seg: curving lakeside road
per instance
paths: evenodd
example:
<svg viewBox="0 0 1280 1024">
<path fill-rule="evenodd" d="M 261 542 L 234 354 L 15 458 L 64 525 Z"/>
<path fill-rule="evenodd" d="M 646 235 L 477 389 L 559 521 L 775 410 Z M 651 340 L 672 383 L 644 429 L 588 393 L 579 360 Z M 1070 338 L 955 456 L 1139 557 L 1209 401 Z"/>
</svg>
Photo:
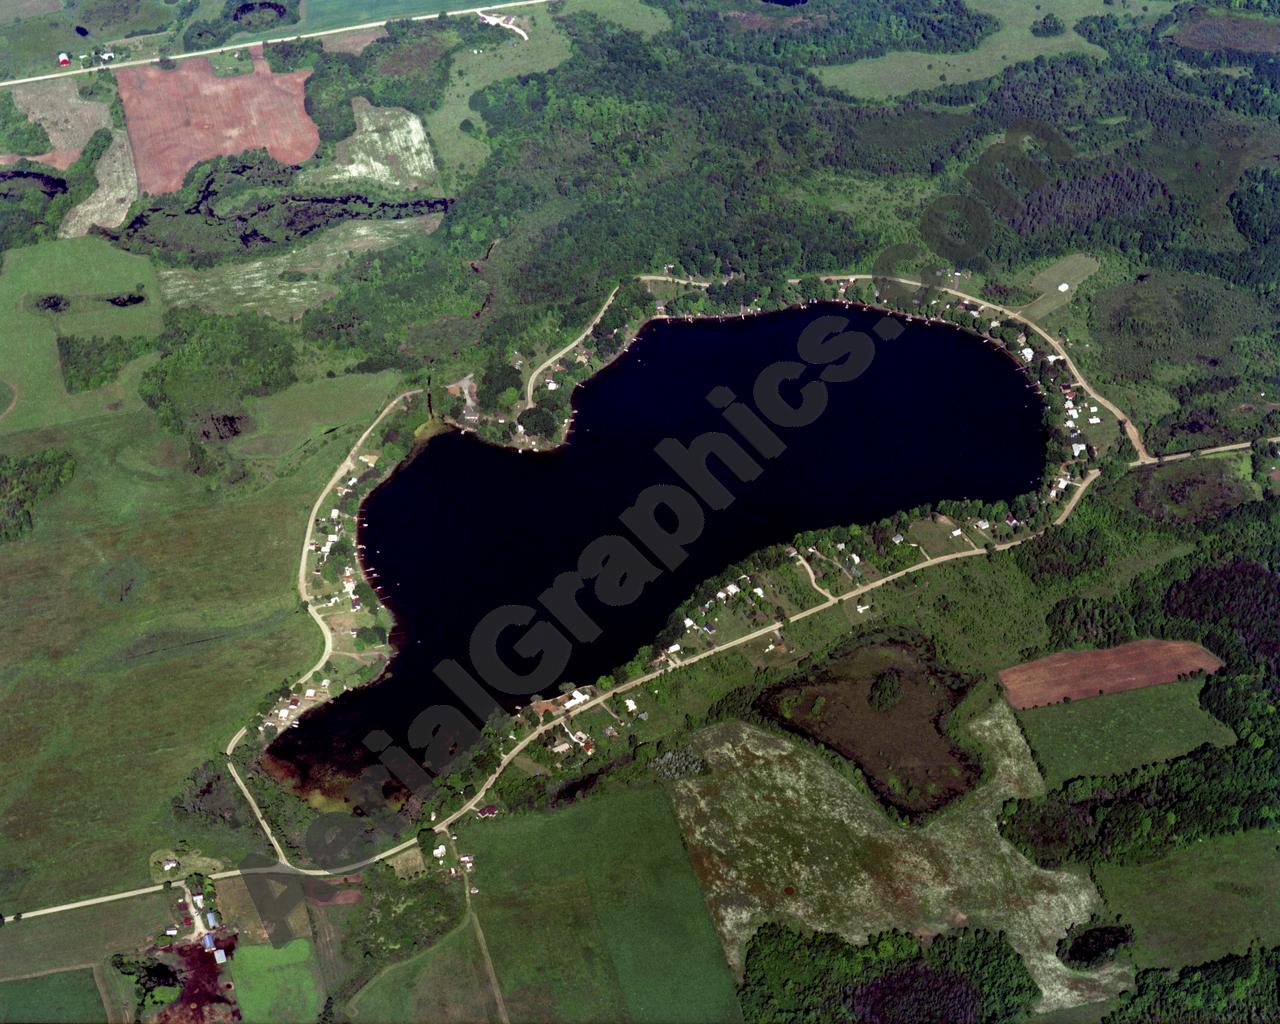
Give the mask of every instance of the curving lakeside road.
<svg viewBox="0 0 1280 1024">
<path fill-rule="evenodd" d="M 597 314 L 578 337 L 571 343 L 550 356 L 532 371 L 526 386 L 525 405 L 525 410 L 532 408 L 535 404 L 533 395 L 537 382 L 546 369 L 570 352 L 584 341 L 609 309 L 621 286 L 619 285 L 610 294 Z"/>
<path fill-rule="evenodd" d="M 176 62 L 197 57 L 204 57 L 274 43 L 324 37 L 365 30 L 381 28 L 393 20 L 426 21 L 442 17 L 475 14 L 510 8 L 546 4 L 551 0 L 512 0 L 501 3 L 415 16 L 404 19 L 399 18 L 354 24 L 330 29 L 224 45 L 219 47 L 170 55 L 170 59 Z M 91 73 L 103 70 L 112 71 L 117 69 L 157 64 L 158 59 L 154 57 L 59 71 L 0 82 L 0 88 L 39 82 Z"/>
<path fill-rule="evenodd" d="M 434 826 L 435 832 L 446 833 L 451 825 L 480 806 L 490 789 L 513 760 L 535 740 L 581 713 L 662 676 L 667 673 L 762 638 L 794 622 L 822 612 L 912 574 L 948 562 L 987 554 L 986 548 L 973 548 L 930 558 L 835 596 L 818 585 L 809 563 L 800 558 L 817 593 L 826 597 L 821 603 L 728 642 L 685 659 L 677 666 L 664 666 L 602 692 L 568 712 L 548 717 L 504 754 L 494 772 L 478 788 L 475 796 Z M 1026 324 L 1060 354 L 1086 393 L 1122 421 L 1139 457 L 1129 465 L 1135 468 L 1248 449 L 1253 441 L 1244 441 L 1161 457 L 1150 456 L 1131 420 L 1090 386 L 1058 343 L 1037 325 L 1020 314 L 950 288 L 937 289 L 992 309 Z M 257 874 L 290 874 L 319 877 L 351 873 L 407 850 L 418 843 L 416 836 L 353 864 L 333 869 L 304 869 L 291 865 L 257 804 L 228 758 L 247 732 L 247 727 L 240 729 L 225 747 L 228 768 L 279 858 L 279 864 L 259 868 L 226 870 L 209 875 L 214 880 Z M 305 569 L 314 524 L 326 497 L 353 465 L 355 458 L 374 430 L 401 400 L 422 390 L 414 388 L 395 397 L 361 436 L 311 508 L 298 575 L 299 592 L 325 636 L 325 654 L 302 679 L 309 679 L 327 661 L 332 649 L 332 632 L 307 600 Z M 998 552 L 1018 546 L 1065 522 L 1101 472 L 1095 468 L 1088 472 L 1052 523 L 1038 531 L 993 546 Z M 161 890 L 162 885 L 153 886 L 23 913 L 25 919 L 124 899 Z M 531 403 L 534 382 L 545 368 L 580 344 L 607 310 L 618 290 L 614 289 L 597 316 L 578 339 L 543 363 L 530 378 L 525 399 Z M 882 275 L 845 275 L 827 275 L 826 280 L 869 280 Z M 927 287 L 911 279 L 889 278 L 899 284 Z M 657 275 L 641 275 L 641 279 L 671 280 Z M 1267 440 L 1280 444 L 1280 436 Z"/>
</svg>

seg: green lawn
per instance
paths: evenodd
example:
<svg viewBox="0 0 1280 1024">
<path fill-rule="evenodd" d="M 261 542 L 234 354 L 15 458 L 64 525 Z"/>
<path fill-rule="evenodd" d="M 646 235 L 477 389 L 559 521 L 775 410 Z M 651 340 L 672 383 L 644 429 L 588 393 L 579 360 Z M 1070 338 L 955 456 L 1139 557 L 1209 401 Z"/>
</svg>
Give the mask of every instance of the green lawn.
<svg viewBox="0 0 1280 1024">
<path fill-rule="evenodd" d="M 269 945 L 238 945 L 231 962 L 231 974 L 236 987 L 236 998 L 247 1024 L 284 1024 L 314 1021 L 322 1002 L 311 941 L 305 939 L 295 939 L 279 949 Z"/>
<path fill-rule="evenodd" d="M 1147 864 L 1128 866 L 1099 864 L 1094 872 L 1111 913 L 1118 913 L 1135 931 L 1134 955 L 1138 966 L 1179 966 L 1211 960 L 1228 953 L 1243 953 L 1255 938 L 1268 946 L 1280 943 L 1280 836 L 1276 831 L 1255 831 L 1208 840 Z"/>
<path fill-rule="evenodd" d="M 655 35 L 671 27 L 670 19 L 664 11 L 639 0 L 564 0 L 563 14 L 571 14 L 581 11 L 594 13 L 601 18 L 647 37 Z"/>
<path fill-rule="evenodd" d="M 51 242 L 5 252 L 0 270 L 0 306 L 6 318 L 0 333 L 0 379 L 16 392 L 16 405 L 0 422 L 0 434 L 63 423 L 106 412 L 116 402 L 134 411 L 144 406 L 129 386 L 118 384 L 75 395 L 65 393 L 55 342 L 58 334 L 103 335 L 155 335 L 160 329 L 163 306 L 155 273 L 147 259 L 121 252 L 102 239 L 88 237 Z M 37 309 L 36 300 L 55 292 L 70 301 L 66 310 L 58 314 Z M 111 305 L 105 298 L 138 291 L 149 301 L 124 308 Z"/>
<path fill-rule="evenodd" d="M 500 1019 L 473 926 L 469 918 L 428 951 L 384 971 L 360 991 L 350 1004 L 351 1017 L 359 1024 L 418 1024 L 428 1012 L 433 1024 L 496 1024 Z"/>
<path fill-rule="evenodd" d="M 474 908 L 483 927 L 505 1001 L 513 1019 L 676 1021 L 731 1021 L 739 1018 L 734 987 L 665 794 L 654 786 L 604 794 L 552 814 L 523 815 L 490 822 L 472 821 L 460 827 L 458 849 L 476 857 Z"/>
<path fill-rule="evenodd" d="M 0 1024 L 41 1024 L 46 1021 L 58 1024 L 93 1023 L 104 1020 L 104 1006 L 91 970 L 77 969 L 26 979 L 0 982 Z"/>
<path fill-rule="evenodd" d="M 1073 31 L 1074 22 L 1089 15 L 1122 14 L 1126 8 L 1108 5 L 1106 0 L 1056 0 L 1051 4 L 1036 4 L 1020 0 L 968 0 L 970 9 L 996 16 L 1001 27 L 971 51 L 956 53 L 933 53 L 900 51 L 857 62 L 813 69 L 825 83 L 859 97 L 888 98 L 946 83 L 957 84 L 993 77 L 1011 64 L 1068 53 L 1082 53 L 1105 58 L 1105 51 L 1089 43 Z M 1031 34 L 1030 25 L 1051 10 L 1067 24 L 1068 30 L 1059 36 L 1038 37 Z M 1172 8 L 1170 0 L 1149 0 L 1140 6 L 1152 21 Z M 1126 9 L 1137 14 L 1138 5 L 1130 2 Z"/>
<path fill-rule="evenodd" d="M 74 66 L 78 66 L 77 55 L 90 52 L 92 46 L 120 40 L 129 34 L 146 32 L 172 25 L 176 7 L 161 0 L 134 0 L 128 4 L 106 0 L 90 1 L 58 11 L 27 17 L 0 25 L 0 77 L 9 78 L 29 74 L 53 72 L 57 70 L 56 57 L 59 52 L 66 51 L 72 55 Z M 92 33 L 83 40 L 73 32 L 76 24 L 84 24 Z"/>
<path fill-rule="evenodd" d="M 176 897 L 159 892 L 107 904 L 18 921 L 8 920 L 0 930 L 0 978 L 7 979 L 46 970 L 66 970 L 102 960 L 117 952 L 129 952 L 148 946 L 175 921 Z M 14 909 L 10 905 L 4 908 L 7 919 Z"/>
<path fill-rule="evenodd" d="M 1232 731 L 1201 708 L 1197 699 L 1204 681 L 1193 678 L 1151 687 L 1018 712 L 1024 731 L 1043 769 L 1047 786 L 1052 787 L 1079 775 L 1121 773 L 1143 764 L 1176 757 L 1207 741 L 1225 746 L 1235 741 Z"/>
</svg>

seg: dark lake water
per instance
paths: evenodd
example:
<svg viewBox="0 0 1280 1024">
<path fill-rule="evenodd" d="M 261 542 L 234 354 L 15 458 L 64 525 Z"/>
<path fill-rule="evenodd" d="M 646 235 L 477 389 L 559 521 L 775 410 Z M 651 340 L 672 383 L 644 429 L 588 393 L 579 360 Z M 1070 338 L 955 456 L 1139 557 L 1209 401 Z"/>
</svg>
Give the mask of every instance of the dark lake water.
<svg viewBox="0 0 1280 1024">
<path fill-rule="evenodd" d="M 848 317 L 851 328 L 873 334 L 883 315 L 832 303 L 741 320 L 650 323 L 629 351 L 575 394 L 575 419 L 569 443 L 552 453 L 522 453 L 485 444 L 467 433 L 440 435 L 366 500 L 360 537 L 367 563 L 397 619 L 396 653 L 383 680 L 318 707 L 270 748 L 277 770 L 305 788 L 354 770 L 367 758 L 361 741 L 372 730 L 383 729 L 402 743 L 408 722 L 429 704 L 454 701 L 432 671 L 446 657 L 474 671 L 470 640 L 475 624 L 504 603 L 536 607 L 560 573 L 573 572 L 586 545 L 605 534 L 632 536 L 618 518 L 650 484 L 687 485 L 654 449 L 666 437 L 687 445 L 709 430 L 738 436 L 705 396 L 720 385 L 749 401 L 761 370 L 781 360 L 797 360 L 797 338 L 820 316 Z M 552 681 L 592 682 L 634 655 L 699 583 L 763 546 L 788 540 L 802 530 L 881 519 L 895 511 L 942 499 L 1010 499 L 1040 485 L 1045 446 L 1041 401 L 1024 373 L 1004 352 L 957 328 L 914 322 L 891 340 L 878 340 L 870 366 L 855 381 L 827 383 L 828 406 L 811 426 L 774 430 L 786 450 L 772 459 L 755 454 L 761 473 L 745 484 L 711 460 L 735 499 L 723 510 L 705 509 L 705 526 L 682 565 L 645 584 L 641 597 L 624 607 L 609 607 L 585 590 L 581 607 L 601 630 L 590 642 L 574 642 L 565 670 Z M 501 647 L 509 665 L 529 665 L 508 647 L 524 630 L 512 629 Z M 529 702 L 529 694 L 495 695 L 507 707 Z M 795 405 L 802 380 L 780 390 Z M 810 381 L 823 367 L 808 368 Z"/>
</svg>

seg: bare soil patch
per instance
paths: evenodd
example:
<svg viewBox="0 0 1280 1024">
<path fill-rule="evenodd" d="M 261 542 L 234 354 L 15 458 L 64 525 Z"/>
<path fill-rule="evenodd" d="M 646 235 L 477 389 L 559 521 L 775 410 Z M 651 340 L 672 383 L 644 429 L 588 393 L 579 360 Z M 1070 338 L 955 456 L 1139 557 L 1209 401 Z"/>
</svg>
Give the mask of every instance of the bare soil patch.
<svg viewBox="0 0 1280 1024">
<path fill-rule="evenodd" d="M 1195 642 L 1145 639 L 1108 649 L 1061 652 L 1000 671 L 998 675 L 1013 708 L 1024 709 L 1057 703 L 1065 699 L 1075 700 L 1167 683 L 1189 674 L 1216 672 L 1225 663 Z"/>
<path fill-rule="evenodd" d="M 1225 14 L 1202 14 L 1185 24 L 1176 35 L 1175 39 L 1179 45 L 1189 48 L 1215 50 L 1233 50 L 1246 53 L 1267 53 L 1280 52 L 1280 23 L 1266 19 Z"/>
<path fill-rule="evenodd" d="M 814 740 L 858 764 L 880 801 L 914 817 L 939 809 L 969 789 L 980 773 L 975 759 L 951 740 L 946 731 L 947 717 L 972 684 L 972 679 L 940 668 L 926 651 L 907 643 L 888 639 L 856 649 L 821 668 L 809 679 L 772 690 L 763 698 L 766 712 L 787 729 Z"/>
<path fill-rule="evenodd" d="M 325 51 L 359 54 L 371 43 L 386 36 L 385 28 L 376 29 L 336 36 L 326 36 L 322 38 L 322 45 Z"/>
<path fill-rule="evenodd" d="M 99 186 L 90 197 L 69 212 L 60 229 L 60 237 L 80 237 L 87 234 L 92 226 L 115 228 L 123 222 L 130 206 L 138 195 L 138 183 L 131 146 L 126 131 L 118 130 L 113 133 L 113 141 L 94 169 Z"/>
<path fill-rule="evenodd" d="M 152 66 L 124 69 L 117 75 L 140 189 L 155 195 L 180 189 L 186 172 L 198 162 L 220 155 L 229 155 L 264 147 L 273 158 L 290 165 L 311 157 L 319 143 L 318 131 L 304 108 L 304 87 L 309 71 L 272 74 L 258 46 L 252 50 L 253 74 L 217 77 L 207 57 L 183 61 L 171 72 Z"/>
</svg>

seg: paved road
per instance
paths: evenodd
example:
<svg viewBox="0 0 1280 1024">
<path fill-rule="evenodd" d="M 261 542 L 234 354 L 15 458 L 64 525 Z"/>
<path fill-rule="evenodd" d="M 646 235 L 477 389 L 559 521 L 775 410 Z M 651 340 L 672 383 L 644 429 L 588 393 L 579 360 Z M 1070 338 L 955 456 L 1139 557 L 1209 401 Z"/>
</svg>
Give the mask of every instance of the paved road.
<svg viewBox="0 0 1280 1024">
<path fill-rule="evenodd" d="M 224 45 L 220 47 L 171 55 L 171 59 L 177 61 L 234 51 L 270 43 L 331 36 L 351 32 L 381 28 L 388 23 L 388 18 L 383 20 L 349 25 L 337 28 Z M 86 74 L 101 70 L 110 70 L 155 64 L 156 58 L 146 58 L 90 67 L 65 70 L 0 82 L 0 87 L 20 85 Z M 514 1 L 443 12 L 447 16 L 466 15 L 518 7 L 545 4 L 551 0 L 512 0 Z M 419 21 L 437 19 L 443 15 L 437 13 L 416 16 L 406 19 L 389 19 Z"/>
</svg>

